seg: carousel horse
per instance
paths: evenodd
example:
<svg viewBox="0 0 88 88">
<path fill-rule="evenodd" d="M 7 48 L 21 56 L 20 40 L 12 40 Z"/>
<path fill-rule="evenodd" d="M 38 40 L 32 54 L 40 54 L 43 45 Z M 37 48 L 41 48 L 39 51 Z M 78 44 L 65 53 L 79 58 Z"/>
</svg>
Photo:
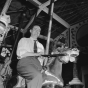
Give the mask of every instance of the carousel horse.
<svg viewBox="0 0 88 88">
<path fill-rule="evenodd" d="M 58 59 L 58 57 L 52 59 L 55 59 L 50 63 L 49 68 L 45 71 L 44 71 L 43 75 L 44 81 L 42 85 L 43 86 L 50 87 L 51 88 L 51 85 L 53 88 L 56 84 L 57 85 L 61 87 L 63 86 L 63 80 L 61 75 L 62 73 L 62 61 L 61 63 Z"/>
<path fill-rule="evenodd" d="M 53 84 L 54 83 L 54 84 L 59 84 L 60 86 L 63 86 L 63 80 L 61 76 L 62 73 L 62 61 L 59 61 L 59 59 L 58 59 L 59 57 L 52 57 L 50 56 L 50 57 L 47 64 L 48 65 L 48 69 L 47 70 L 43 70 L 42 75 L 43 75 L 43 83 L 42 83 L 42 87 L 46 86 L 47 83 L 47 86 L 50 86 L 50 84 Z M 13 88 L 25 88 L 26 84 L 25 84 L 25 79 L 19 75 L 15 77 L 13 77 L 12 81 L 13 81 L 13 79 L 16 80 L 17 82 L 16 82 L 16 85 Z M 41 65 L 43 64 L 43 61 L 42 60 L 41 57 L 37 59 L 39 59 L 39 61 L 40 61 Z M 53 54 L 57 54 L 54 51 Z M 14 78 L 15 78 L 15 79 Z M 49 84 L 49 85 L 48 85 Z"/>
<path fill-rule="evenodd" d="M 64 63 L 68 63 L 69 61 L 72 62 L 76 59 L 74 59 L 77 55 L 78 57 L 79 51 L 78 50 L 74 48 L 74 49 L 65 48 L 59 51 L 59 49 L 55 49 L 57 50 L 53 51 L 52 55 L 49 57 L 48 63 L 47 61 L 48 69 L 42 71 L 43 79 L 42 88 L 55 88 L 53 87 L 58 86 L 60 88 L 61 88 L 65 85 L 64 84 L 62 77 L 62 64 Z M 16 80 L 14 81 L 18 81 L 14 84 L 15 86 L 11 88 L 25 88 L 26 87 L 25 80 L 25 79 L 18 74 L 18 76 L 14 77 L 13 76 L 12 82 L 15 77 Z M 58 56 L 61 54 L 66 55 L 64 56 Z M 51 57 L 53 55 L 58 55 L 54 57 Z M 42 61 L 41 59 L 40 63 Z"/>
<path fill-rule="evenodd" d="M 60 49 L 62 48 L 57 49 L 52 53 L 54 54 L 58 54 L 62 53 L 66 56 L 60 56 L 60 55 L 56 57 L 52 58 L 51 57 L 48 65 L 48 70 L 47 70 L 43 73 L 44 77 L 44 81 L 42 86 L 44 87 L 45 86 L 47 88 L 55 88 L 55 86 L 59 86 L 57 87 L 62 88 L 64 85 L 63 80 L 61 75 L 62 73 L 62 64 L 64 63 L 68 63 L 70 61 L 71 62 L 75 61 L 75 57 L 79 55 L 79 52 L 76 48 L 72 49 L 66 47 L 64 48 Z"/>
<path fill-rule="evenodd" d="M 64 83 L 63 84 L 62 73 L 62 66 L 63 62 L 61 61 L 61 57 L 58 55 L 59 56 L 54 57 L 50 57 L 47 63 L 48 67 L 49 68 L 45 71 L 44 71 L 43 75 L 44 79 L 44 81 L 42 85 L 44 87 L 45 86 L 49 88 L 49 87 L 52 88 L 56 85 L 60 86 L 58 87 L 63 87 Z M 58 51 L 54 51 L 52 54 L 57 54 L 58 53 L 59 54 L 59 52 Z M 53 55 L 51 55 L 51 56 L 52 56 Z"/>
</svg>

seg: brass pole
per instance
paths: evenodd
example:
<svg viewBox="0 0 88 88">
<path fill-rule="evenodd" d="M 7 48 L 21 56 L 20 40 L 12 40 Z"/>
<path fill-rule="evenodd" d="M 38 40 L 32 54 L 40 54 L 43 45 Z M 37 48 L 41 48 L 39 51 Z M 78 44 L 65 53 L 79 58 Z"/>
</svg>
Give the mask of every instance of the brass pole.
<svg viewBox="0 0 88 88">
<path fill-rule="evenodd" d="M 48 12 L 50 12 L 49 16 L 50 14 L 49 26 L 48 30 L 47 39 L 46 47 L 45 54 L 49 54 L 49 50 L 50 40 L 51 34 L 52 22 L 53 14 L 54 4 L 54 0 L 51 0 L 50 5 L 50 11 Z M 46 64 L 48 59 L 45 59 L 44 64 L 45 66 Z"/>
</svg>

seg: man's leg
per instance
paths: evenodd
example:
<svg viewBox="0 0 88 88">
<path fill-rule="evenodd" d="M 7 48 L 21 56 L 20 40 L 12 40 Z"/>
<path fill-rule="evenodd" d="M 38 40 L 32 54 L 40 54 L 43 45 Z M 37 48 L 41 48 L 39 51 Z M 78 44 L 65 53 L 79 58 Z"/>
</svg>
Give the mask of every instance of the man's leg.
<svg viewBox="0 0 88 88">
<path fill-rule="evenodd" d="M 29 65 L 23 67 L 23 66 L 18 69 L 19 74 L 26 79 L 27 88 L 41 88 L 42 84 L 42 75 L 40 71 L 38 70 L 37 69 L 33 64 L 29 64 Z"/>
<path fill-rule="evenodd" d="M 41 88 L 42 84 L 42 79 L 41 68 L 42 68 L 40 64 L 36 58 L 32 57 L 31 58 L 27 57 L 28 58 L 25 58 L 19 61 L 21 62 L 18 62 L 17 67 L 18 73 L 23 77 L 26 79 L 27 88 Z"/>
<path fill-rule="evenodd" d="M 26 77 L 27 88 L 41 88 L 42 84 L 42 76 L 41 72 L 37 70 L 35 66 L 32 64 L 28 66 L 27 66 L 25 70 L 26 72 L 26 74 L 24 74 L 25 79 Z"/>
<path fill-rule="evenodd" d="M 40 73 L 35 76 L 37 77 L 34 77 L 31 81 L 27 83 L 27 88 L 41 88 L 42 84 L 42 75 Z"/>
</svg>

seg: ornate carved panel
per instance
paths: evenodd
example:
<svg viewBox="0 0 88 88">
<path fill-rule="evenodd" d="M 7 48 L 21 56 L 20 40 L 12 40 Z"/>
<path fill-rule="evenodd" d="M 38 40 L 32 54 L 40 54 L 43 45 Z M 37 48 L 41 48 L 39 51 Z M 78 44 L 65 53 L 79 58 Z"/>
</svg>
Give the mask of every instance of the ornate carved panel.
<svg viewBox="0 0 88 88">
<path fill-rule="evenodd" d="M 63 37 L 65 45 L 69 47 L 69 29 L 68 29 L 62 33 L 54 39 L 56 45 L 57 43 L 57 42 L 61 40 Z"/>
<path fill-rule="evenodd" d="M 81 27 L 85 24 L 88 23 L 87 19 L 86 21 L 81 22 L 77 24 L 70 27 L 70 47 L 73 47 L 71 48 L 76 47 L 82 48 L 81 47 L 77 42 L 77 33 L 80 27 Z"/>
</svg>

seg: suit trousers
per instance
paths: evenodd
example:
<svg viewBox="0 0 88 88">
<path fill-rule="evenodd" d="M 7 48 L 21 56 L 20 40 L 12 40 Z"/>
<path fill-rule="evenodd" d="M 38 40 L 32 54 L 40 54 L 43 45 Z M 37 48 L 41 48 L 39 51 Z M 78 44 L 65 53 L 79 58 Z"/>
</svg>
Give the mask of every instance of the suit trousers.
<svg viewBox="0 0 88 88">
<path fill-rule="evenodd" d="M 43 81 L 41 72 L 42 68 L 41 64 L 40 63 L 37 58 L 38 57 L 33 56 L 30 56 L 23 58 L 18 61 L 17 66 L 17 70 L 19 74 L 20 75 L 24 78 L 25 78 L 27 86 L 27 88 L 41 88 L 42 86 L 42 81 Z"/>
</svg>

